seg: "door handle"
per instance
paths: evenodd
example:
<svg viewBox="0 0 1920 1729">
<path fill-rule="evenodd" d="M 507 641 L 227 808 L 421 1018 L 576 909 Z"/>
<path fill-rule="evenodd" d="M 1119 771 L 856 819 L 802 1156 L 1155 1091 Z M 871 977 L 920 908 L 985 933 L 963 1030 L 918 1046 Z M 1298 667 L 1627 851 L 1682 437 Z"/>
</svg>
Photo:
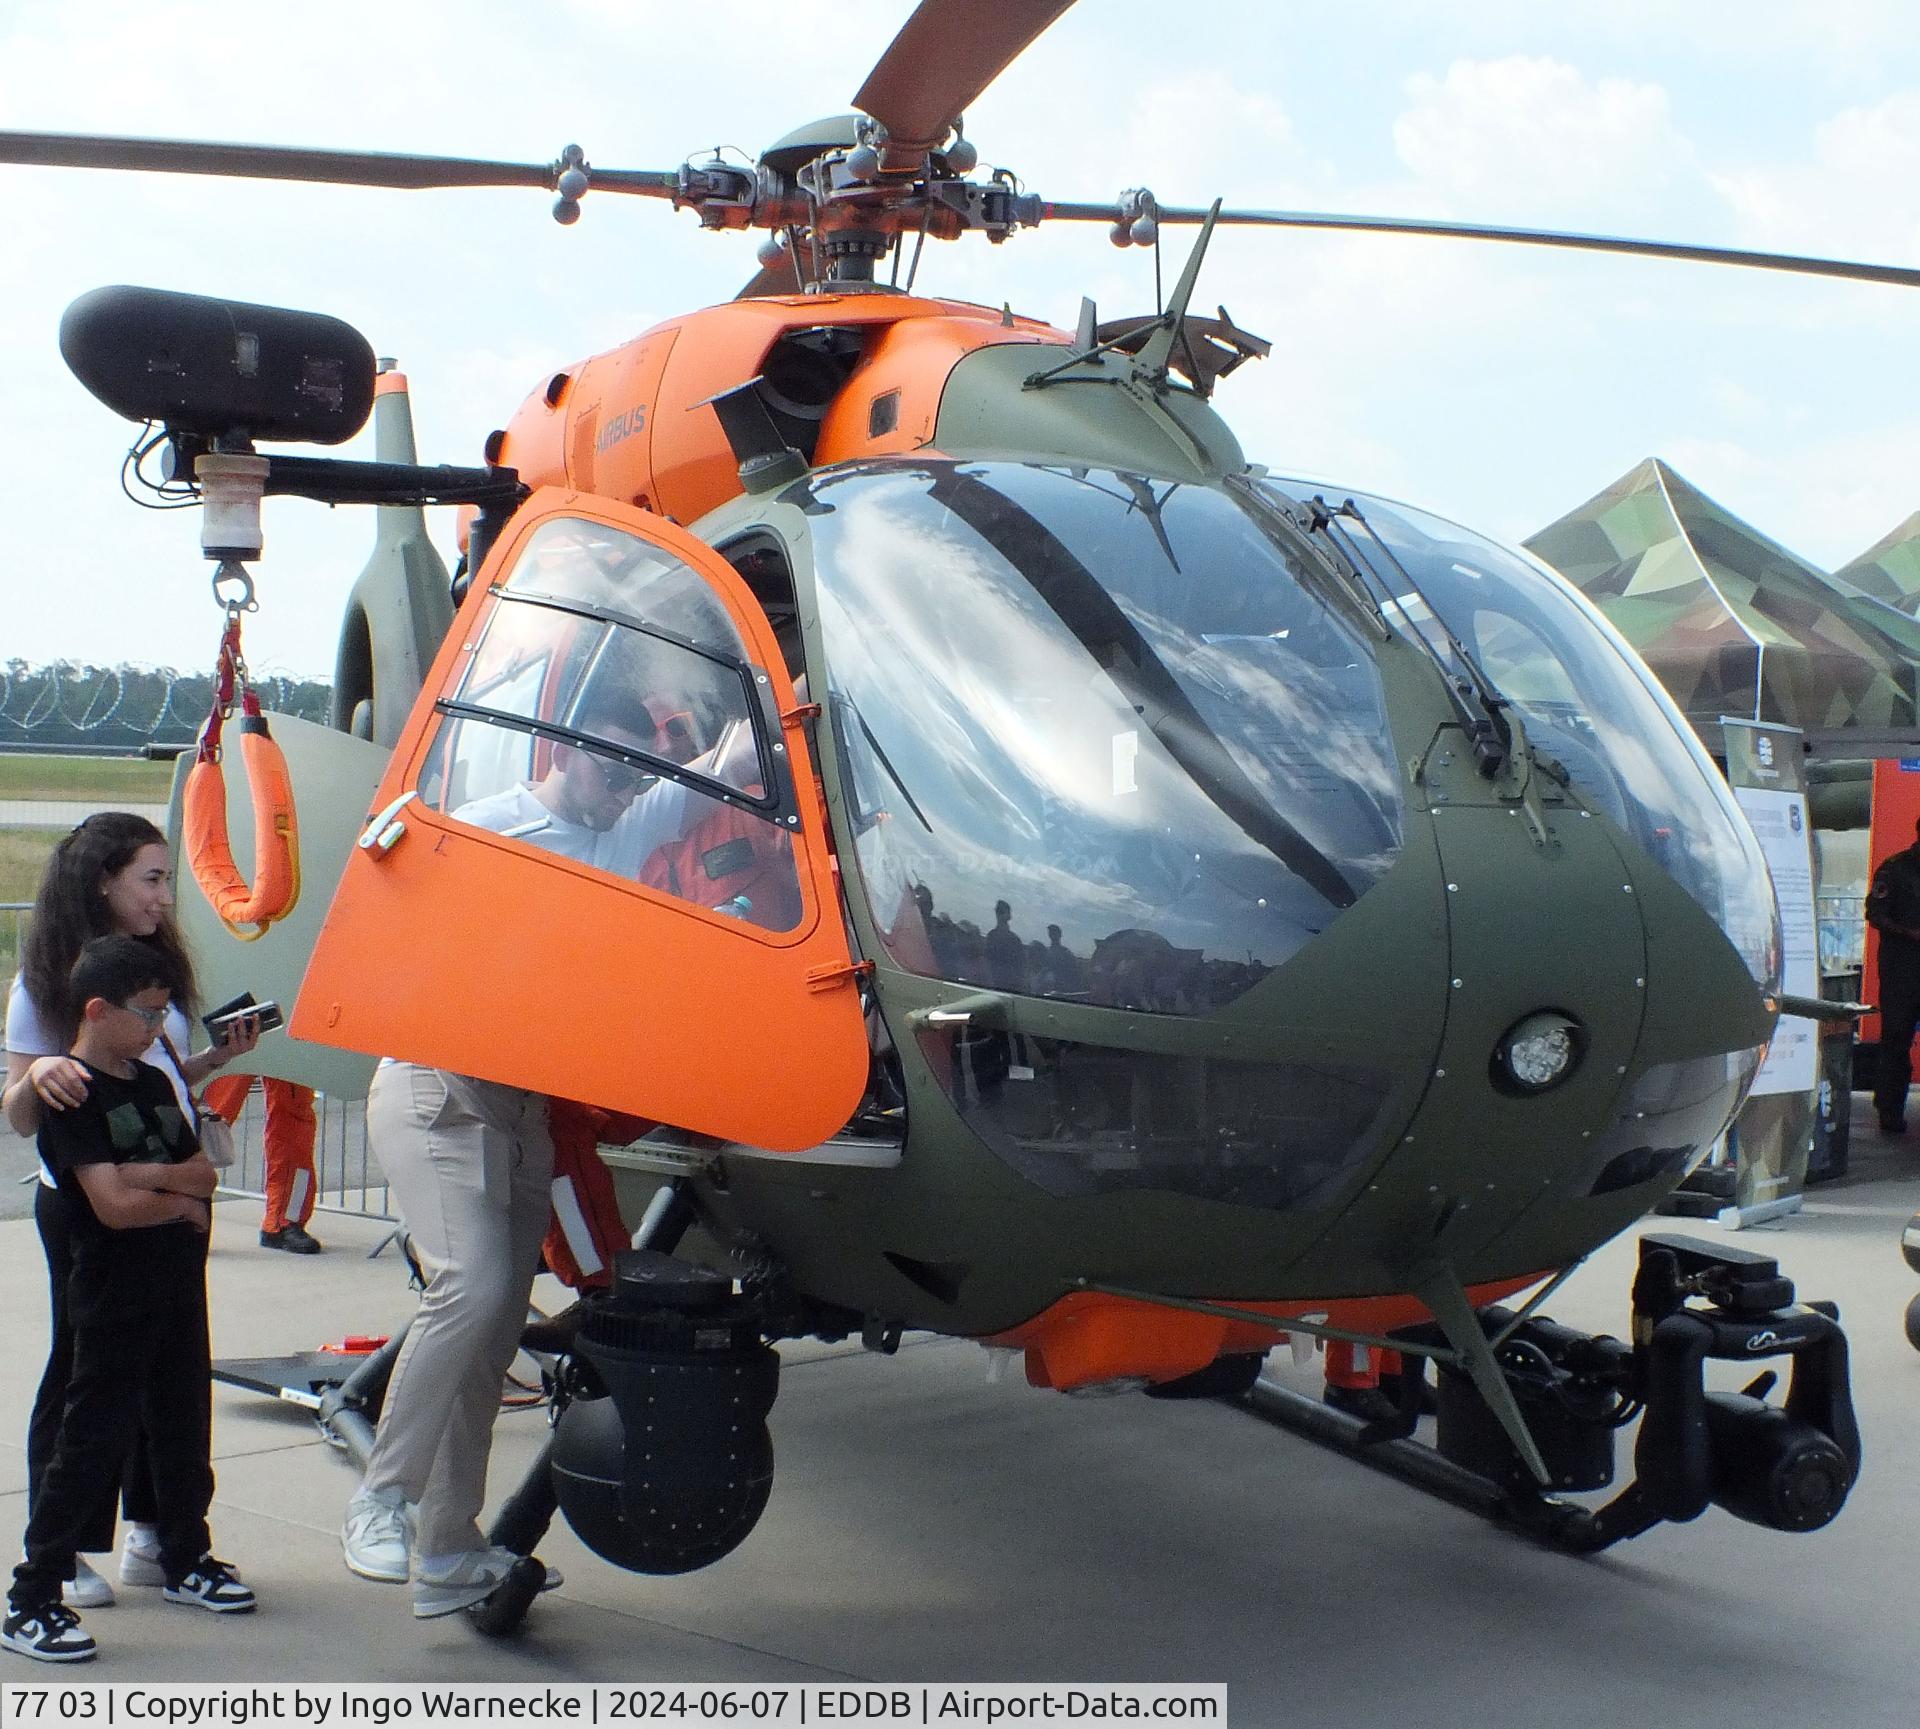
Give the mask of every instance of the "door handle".
<svg viewBox="0 0 1920 1729">
<path fill-rule="evenodd" d="M 410 790 L 393 801 L 370 821 L 359 837 L 357 843 L 358 848 L 376 859 L 385 858 L 406 832 L 406 826 L 399 814 L 405 806 L 417 796 L 416 791 Z"/>
<path fill-rule="evenodd" d="M 951 1027 L 971 1025 L 977 1023 L 991 1027 L 1003 1026 L 1009 1004 L 1005 994 L 990 991 L 971 994 L 948 1003 L 909 1011 L 906 1019 L 911 1026 Z"/>
</svg>

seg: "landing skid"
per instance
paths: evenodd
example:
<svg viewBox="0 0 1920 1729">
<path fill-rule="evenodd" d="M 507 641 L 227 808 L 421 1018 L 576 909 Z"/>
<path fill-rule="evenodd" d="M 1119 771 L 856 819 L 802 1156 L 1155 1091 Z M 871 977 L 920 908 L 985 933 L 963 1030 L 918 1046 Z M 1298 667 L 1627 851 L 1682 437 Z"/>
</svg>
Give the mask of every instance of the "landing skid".
<svg viewBox="0 0 1920 1729">
<path fill-rule="evenodd" d="M 1858 1474 L 1862 1449 L 1851 1403 L 1846 1342 L 1831 1304 L 1801 1303 L 1771 1257 L 1682 1237 L 1650 1234 L 1641 1240 L 1630 1344 L 1499 1309 L 1448 1311 L 1444 1292 L 1422 1293 L 1442 1324 L 1399 1331 L 1403 1370 L 1385 1377 L 1364 1415 L 1336 1409 L 1262 1378 L 1238 1401 L 1257 1415 L 1562 1551 L 1590 1554 L 1666 1521 L 1689 1522 L 1714 1504 L 1748 1522 L 1791 1533 L 1820 1529 L 1839 1513 Z M 1779 1376 L 1766 1370 L 1738 1393 L 1706 1391 L 1703 1368 L 1710 1359 L 1756 1364 L 1769 1357 L 1790 1359 L 1791 1375 L 1783 1404 L 1768 1402 Z M 1562 1492 L 1603 1490 L 1614 1483 L 1616 1434 L 1637 1419 L 1632 1482 L 1598 1508 L 1572 1502 Z M 1416 1437 L 1427 1410 L 1435 1411 L 1432 1445 Z M 1428 1356 L 1440 1366 L 1437 1390 L 1427 1379 Z"/>
<path fill-rule="evenodd" d="M 1375 1425 L 1262 1377 L 1235 1402 L 1255 1416 L 1354 1459 L 1451 1504 L 1569 1552 L 1588 1553 L 1600 1546 L 1593 1540 L 1591 1511 L 1575 1503 L 1542 1494 L 1519 1494 L 1442 1456 L 1434 1447 L 1410 1438 L 1379 1439 Z"/>
<path fill-rule="evenodd" d="M 518 1630 L 532 1604 L 543 1588 L 546 1570 L 544 1564 L 535 1557 L 523 1556 L 510 1570 L 506 1579 L 487 1597 L 464 1611 L 478 1632 L 491 1637 L 504 1637 Z"/>
</svg>

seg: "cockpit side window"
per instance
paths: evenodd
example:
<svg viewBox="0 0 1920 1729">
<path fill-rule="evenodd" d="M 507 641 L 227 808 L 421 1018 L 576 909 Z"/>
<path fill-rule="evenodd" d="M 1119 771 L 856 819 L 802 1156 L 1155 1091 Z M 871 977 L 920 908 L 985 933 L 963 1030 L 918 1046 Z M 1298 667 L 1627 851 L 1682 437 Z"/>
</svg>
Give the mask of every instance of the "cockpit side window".
<svg viewBox="0 0 1920 1729">
<path fill-rule="evenodd" d="M 796 587 L 786 548 L 776 537 L 758 530 L 720 548 L 766 614 L 790 679 L 798 684 L 805 679 L 804 649 L 799 621 Z"/>
<path fill-rule="evenodd" d="M 791 838 L 793 788 L 770 746 L 772 720 L 763 673 L 752 666 L 731 618 L 705 579 L 660 549 L 602 524 L 561 516 L 537 528 L 492 597 L 490 612 L 463 676 L 438 706 L 440 720 L 417 784 L 426 801 L 456 820 L 770 931 L 792 930 L 804 910 Z"/>
</svg>

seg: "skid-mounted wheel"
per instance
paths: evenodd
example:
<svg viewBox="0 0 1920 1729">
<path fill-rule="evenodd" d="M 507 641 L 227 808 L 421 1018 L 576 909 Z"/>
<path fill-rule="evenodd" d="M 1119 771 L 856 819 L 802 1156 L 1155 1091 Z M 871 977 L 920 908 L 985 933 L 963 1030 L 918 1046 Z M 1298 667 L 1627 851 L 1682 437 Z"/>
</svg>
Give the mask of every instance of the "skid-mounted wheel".
<svg viewBox="0 0 1920 1729">
<path fill-rule="evenodd" d="M 516 1632 L 546 1581 L 545 1564 L 536 1558 L 522 1557 L 510 1570 L 505 1580 L 488 1596 L 465 1611 L 478 1631 L 493 1638 Z"/>
</svg>

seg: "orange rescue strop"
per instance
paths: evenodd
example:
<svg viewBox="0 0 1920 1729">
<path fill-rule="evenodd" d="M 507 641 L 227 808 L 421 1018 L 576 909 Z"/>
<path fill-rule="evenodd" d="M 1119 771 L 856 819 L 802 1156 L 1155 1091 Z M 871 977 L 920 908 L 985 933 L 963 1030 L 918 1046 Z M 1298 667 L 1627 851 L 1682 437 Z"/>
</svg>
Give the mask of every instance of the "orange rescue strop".
<svg viewBox="0 0 1920 1729">
<path fill-rule="evenodd" d="M 296 906 L 300 890 L 298 827 L 292 785 L 284 754 L 273 739 L 241 658 L 239 616 L 234 608 L 223 631 L 212 708 L 183 792 L 183 849 L 194 876 L 209 903 L 234 936 L 253 941 Z M 250 884 L 235 863 L 229 836 L 227 791 L 222 766 L 222 730 L 238 695 L 240 750 L 254 816 L 254 878 Z"/>
</svg>

